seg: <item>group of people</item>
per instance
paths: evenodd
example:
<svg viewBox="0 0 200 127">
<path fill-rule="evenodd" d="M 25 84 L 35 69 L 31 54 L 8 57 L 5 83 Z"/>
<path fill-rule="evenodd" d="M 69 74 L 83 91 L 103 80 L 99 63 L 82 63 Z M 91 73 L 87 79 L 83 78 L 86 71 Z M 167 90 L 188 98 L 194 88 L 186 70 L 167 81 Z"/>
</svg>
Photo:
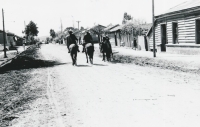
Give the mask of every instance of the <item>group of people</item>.
<svg viewBox="0 0 200 127">
<path fill-rule="evenodd" d="M 72 44 L 75 44 L 77 48 L 77 51 L 80 52 L 78 44 L 78 40 L 76 36 L 74 35 L 72 30 L 69 30 L 68 32 L 69 34 L 66 39 L 67 41 L 68 54 L 69 52 L 70 54 L 70 48 L 68 47 Z M 82 43 L 83 47 L 82 53 L 83 52 L 85 52 L 85 45 L 89 43 L 93 44 L 91 45 L 94 46 L 94 44 L 92 40 L 93 40 L 91 35 L 90 34 L 88 30 L 86 33 L 86 34 L 83 39 L 83 45 Z M 104 43 L 108 43 L 110 46 L 110 47 L 112 51 L 111 45 L 109 39 L 109 38 L 106 34 L 106 37 L 104 34 L 103 41 Z M 101 49 L 101 53 L 102 51 L 104 49 Z"/>
<path fill-rule="evenodd" d="M 69 47 L 71 44 L 75 44 L 77 48 L 77 51 L 80 52 L 78 44 L 78 40 L 76 36 L 75 36 L 71 30 L 68 31 L 69 34 L 66 39 L 67 43 L 68 53 L 70 53 L 70 51 Z M 94 45 L 92 40 L 92 36 L 90 34 L 88 30 L 86 33 L 86 34 L 83 39 L 84 41 L 82 45 L 83 45 L 83 49 L 82 52 L 85 52 L 85 45 L 89 43 L 92 43 L 90 44 Z"/>
</svg>

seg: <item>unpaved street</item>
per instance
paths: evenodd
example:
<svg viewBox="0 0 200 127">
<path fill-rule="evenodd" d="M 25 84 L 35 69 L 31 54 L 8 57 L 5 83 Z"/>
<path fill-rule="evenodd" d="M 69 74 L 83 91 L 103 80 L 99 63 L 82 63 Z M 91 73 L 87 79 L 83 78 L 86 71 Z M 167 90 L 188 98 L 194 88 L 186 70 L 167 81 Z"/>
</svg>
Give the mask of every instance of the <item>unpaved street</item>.
<svg viewBox="0 0 200 127">
<path fill-rule="evenodd" d="M 200 84 L 199 75 L 190 73 L 178 72 L 151 67 L 143 67 L 132 64 L 126 64 L 102 62 L 100 57 L 96 54 L 94 58 L 94 65 L 87 64 L 86 61 L 85 54 L 81 53 L 78 53 L 78 66 L 72 66 L 70 57 L 65 46 L 56 44 L 43 45 L 40 51 L 45 59 L 46 60 L 56 60 L 60 62 L 60 64 L 50 67 L 41 69 L 43 70 L 48 78 L 41 78 L 41 80 L 46 80 L 47 90 L 47 98 L 42 98 L 33 103 L 37 108 L 32 108 L 32 111 L 22 114 L 21 116 L 13 126 L 24 127 L 47 127 L 51 126 L 56 127 L 200 127 Z"/>
</svg>

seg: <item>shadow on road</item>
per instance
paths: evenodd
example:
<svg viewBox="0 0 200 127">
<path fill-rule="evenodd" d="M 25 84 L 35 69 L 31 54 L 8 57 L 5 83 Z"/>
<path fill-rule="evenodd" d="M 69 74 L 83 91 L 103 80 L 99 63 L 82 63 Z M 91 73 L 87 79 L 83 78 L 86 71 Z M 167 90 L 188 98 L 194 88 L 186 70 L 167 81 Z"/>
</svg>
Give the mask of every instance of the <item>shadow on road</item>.
<svg viewBox="0 0 200 127">
<path fill-rule="evenodd" d="M 78 67 L 90 67 L 92 66 L 86 65 L 75 65 Z"/>
<path fill-rule="evenodd" d="M 69 63 L 61 63 L 57 61 L 47 60 L 36 59 L 30 58 L 26 57 L 28 58 L 21 58 L 13 59 L 11 62 L 0 68 L 0 74 L 6 73 L 7 71 L 16 70 L 27 69 L 36 68 L 51 67 L 59 65 L 67 64 Z"/>
<path fill-rule="evenodd" d="M 108 65 L 100 64 L 94 64 L 92 65 L 99 66 L 106 66 Z"/>
</svg>

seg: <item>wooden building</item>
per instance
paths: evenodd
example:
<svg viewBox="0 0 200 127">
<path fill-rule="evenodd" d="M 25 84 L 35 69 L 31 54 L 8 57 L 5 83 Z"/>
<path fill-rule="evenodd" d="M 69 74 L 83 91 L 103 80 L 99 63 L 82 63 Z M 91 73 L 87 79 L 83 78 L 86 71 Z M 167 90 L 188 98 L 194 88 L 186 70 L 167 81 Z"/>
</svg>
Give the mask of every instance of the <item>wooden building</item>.
<svg viewBox="0 0 200 127">
<path fill-rule="evenodd" d="M 6 46 L 5 44 L 7 50 L 9 50 L 13 48 L 13 46 L 22 46 L 22 45 L 24 38 L 21 37 L 16 35 L 13 33 L 9 32 L 5 32 L 5 42 Z M 4 43 L 3 32 L 4 31 L 0 30 L 0 50 L 3 50 L 4 48 Z"/>
<path fill-rule="evenodd" d="M 129 47 L 133 47 L 135 42 L 137 46 L 136 48 L 138 48 L 138 44 L 139 44 L 138 40 L 138 36 L 141 36 L 139 37 L 144 39 L 143 40 L 141 43 L 145 43 L 143 44 L 146 48 L 147 43 L 146 45 L 144 35 L 146 35 L 147 31 L 150 29 L 151 25 L 152 24 L 141 24 L 137 26 L 132 23 L 128 24 L 123 24 L 116 27 L 110 30 L 110 33 L 114 35 L 112 36 L 115 36 L 117 41 L 117 45 L 115 46 L 121 46 L 123 45 Z M 124 32 L 123 33 L 124 29 L 128 30 L 130 32 Z M 141 42 L 141 39 L 140 40 Z M 147 49 L 148 51 L 148 48 Z"/>
<path fill-rule="evenodd" d="M 157 16 L 155 16 L 155 37 L 156 49 L 159 51 L 168 52 L 183 53 L 188 54 L 186 53 L 192 54 L 196 54 L 198 51 L 200 54 L 200 0 L 192 0 L 180 4 L 170 9 L 164 13 Z M 152 51 L 153 49 L 153 44 L 152 29 L 150 29 L 147 34 L 147 39 L 149 43 L 149 47 Z"/>
<path fill-rule="evenodd" d="M 122 41 L 123 41 L 122 34 L 121 36 L 121 31 L 124 25 L 124 24 L 120 25 L 119 25 L 109 30 L 109 37 L 111 38 L 115 38 L 116 36 L 116 42 L 113 43 L 113 46 L 115 43 L 115 46 L 120 46 Z"/>
</svg>

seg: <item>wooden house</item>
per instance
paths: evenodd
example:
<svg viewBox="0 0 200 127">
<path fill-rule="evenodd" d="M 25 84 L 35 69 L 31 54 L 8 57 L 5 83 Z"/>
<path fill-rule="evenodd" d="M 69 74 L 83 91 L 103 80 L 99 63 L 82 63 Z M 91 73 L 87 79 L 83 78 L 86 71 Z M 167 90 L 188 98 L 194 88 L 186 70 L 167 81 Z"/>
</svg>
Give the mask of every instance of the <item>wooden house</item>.
<svg viewBox="0 0 200 127">
<path fill-rule="evenodd" d="M 117 38 L 117 34 L 115 32 L 111 32 L 111 30 L 121 25 L 118 24 L 114 25 L 111 24 L 107 26 L 104 30 L 104 34 L 108 34 L 108 35 L 110 38 L 111 45 L 112 44 L 116 46 L 118 46 L 119 39 Z"/>
<path fill-rule="evenodd" d="M 156 48 L 158 51 L 179 53 L 192 54 L 200 53 L 200 0 L 192 0 L 180 4 L 170 9 L 164 13 L 157 16 L 155 16 L 155 38 Z M 152 30 L 151 28 L 147 34 L 147 39 L 149 44 L 149 48 L 153 51 L 153 43 Z"/>
<path fill-rule="evenodd" d="M 123 24 L 114 28 L 110 30 L 110 33 L 112 33 L 116 36 L 117 44 L 116 46 L 123 46 L 132 47 L 134 46 L 133 43 L 136 43 L 137 46 L 139 43 L 138 41 L 140 40 L 140 42 L 141 43 L 145 43 L 143 44 L 141 45 L 148 45 L 145 42 L 145 40 L 144 36 L 149 29 L 150 29 L 151 25 L 152 24 L 146 24 L 134 25 L 134 23 L 130 23 L 132 22 L 125 24 Z M 123 32 L 126 30 L 128 32 Z M 144 41 L 141 42 L 141 40 L 142 40 Z M 138 37 L 140 36 L 140 39 Z M 146 46 L 144 47 L 149 47 L 147 46 Z"/>
<path fill-rule="evenodd" d="M 124 25 L 124 24 L 120 25 L 119 25 L 109 30 L 110 32 L 109 37 L 113 37 L 113 34 L 116 38 L 115 46 L 120 46 L 122 41 L 123 41 L 123 39 L 121 35 L 121 31 Z"/>
</svg>

